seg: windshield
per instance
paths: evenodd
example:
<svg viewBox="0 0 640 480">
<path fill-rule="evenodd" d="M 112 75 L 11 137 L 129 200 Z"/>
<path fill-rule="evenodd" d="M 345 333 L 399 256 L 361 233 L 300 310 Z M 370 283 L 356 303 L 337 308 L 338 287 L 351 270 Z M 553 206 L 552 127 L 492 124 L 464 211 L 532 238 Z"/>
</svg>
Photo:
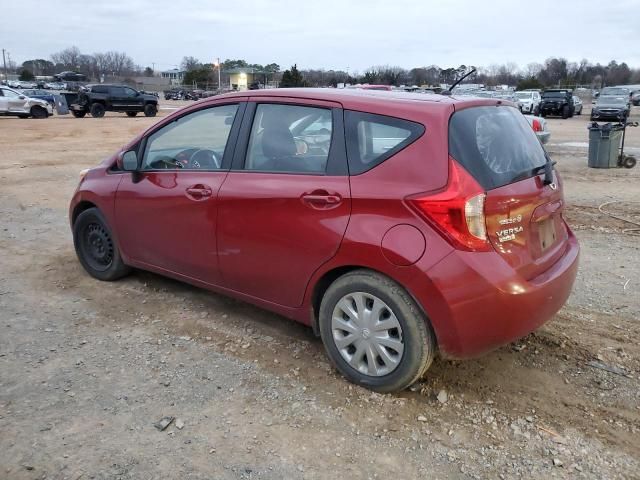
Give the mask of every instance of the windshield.
<svg viewBox="0 0 640 480">
<path fill-rule="evenodd" d="M 487 106 L 468 108 L 452 114 L 449 126 L 449 154 L 460 163 L 480 184 L 486 191 L 532 176 L 535 168 L 545 165 L 547 160 L 544 150 L 526 119 L 516 108 L 508 106 Z"/>
<path fill-rule="evenodd" d="M 600 96 L 620 96 L 629 95 L 629 90 L 625 88 L 611 87 L 605 87 L 601 92 Z"/>
<path fill-rule="evenodd" d="M 605 96 L 600 96 L 597 101 L 596 103 L 597 105 L 606 104 L 610 105 L 611 104 L 618 104 L 623 105 L 627 103 L 627 97 L 625 96 L 614 96 L 609 95 Z"/>
<path fill-rule="evenodd" d="M 567 92 L 565 91 L 550 91 L 548 92 L 544 92 L 542 96 L 546 98 L 562 98 L 566 96 Z"/>
<path fill-rule="evenodd" d="M 515 95 L 518 99 L 530 99 L 532 96 L 533 95 L 529 92 L 516 92 Z"/>
</svg>

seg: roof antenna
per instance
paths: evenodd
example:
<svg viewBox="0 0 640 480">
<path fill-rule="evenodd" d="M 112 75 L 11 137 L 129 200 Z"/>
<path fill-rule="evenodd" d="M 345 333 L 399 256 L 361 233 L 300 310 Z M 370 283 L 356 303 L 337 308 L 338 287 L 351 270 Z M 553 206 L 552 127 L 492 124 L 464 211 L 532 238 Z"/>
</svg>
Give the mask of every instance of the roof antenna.
<svg viewBox="0 0 640 480">
<path fill-rule="evenodd" d="M 476 72 L 476 68 L 474 67 L 473 66 L 471 70 L 456 81 L 454 83 L 449 89 L 441 92 L 442 95 L 450 96 L 452 93 L 453 89 L 465 79 L 475 72 Z"/>
</svg>

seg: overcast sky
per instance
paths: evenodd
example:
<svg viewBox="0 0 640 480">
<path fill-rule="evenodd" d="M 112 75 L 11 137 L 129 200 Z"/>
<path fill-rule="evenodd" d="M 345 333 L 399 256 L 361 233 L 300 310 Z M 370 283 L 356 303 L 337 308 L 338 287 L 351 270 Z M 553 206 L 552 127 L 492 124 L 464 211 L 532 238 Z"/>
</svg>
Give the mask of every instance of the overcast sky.
<svg viewBox="0 0 640 480">
<path fill-rule="evenodd" d="M 191 0 L 182 2 L 159 0 L 0 0 L 0 48 L 6 48 L 17 63 L 34 58 L 49 58 L 50 54 L 75 44 L 86 54 L 114 50 L 127 52 L 142 67 L 155 63 L 156 70 L 172 68 L 187 54 L 207 63 L 216 58 L 239 58 L 258 64 L 277 63 L 283 68 L 295 63 L 301 68 L 347 69 L 362 72 L 371 65 L 396 65 L 408 68 L 436 64 L 442 67 L 465 65 L 486 66 L 510 61 L 522 66 L 532 62 L 542 62 L 550 56 L 563 56 L 574 62 L 587 57 L 591 62 L 626 61 L 631 67 L 640 67 L 640 33 L 639 0 L 538 0 L 534 1 L 364 0 L 279 1 L 249 0 L 230 1 Z"/>
</svg>

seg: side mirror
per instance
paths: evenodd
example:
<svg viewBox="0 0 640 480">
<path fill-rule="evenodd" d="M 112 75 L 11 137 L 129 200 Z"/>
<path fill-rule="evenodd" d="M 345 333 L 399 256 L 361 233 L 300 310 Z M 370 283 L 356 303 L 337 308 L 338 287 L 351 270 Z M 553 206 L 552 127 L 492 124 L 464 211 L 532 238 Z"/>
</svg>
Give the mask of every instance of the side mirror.
<svg viewBox="0 0 640 480">
<path fill-rule="evenodd" d="M 225 117 L 225 125 L 232 125 L 234 120 L 234 117 L 232 116 L 227 116 L 229 117 Z"/>
<path fill-rule="evenodd" d="M 135 151 L 128 151 L 123 154 L 122 159 L 122 166 L 123 170 L 128 171 L 134 172 L 138 170 L 138 162 L 137 155 Z"/>
<path fill-rule="evenodd" d="M 21 100 L 24 100 L 26 97 L 23 95 L 19 95 L 19 97 L 17 97 Z"/>
</svg>

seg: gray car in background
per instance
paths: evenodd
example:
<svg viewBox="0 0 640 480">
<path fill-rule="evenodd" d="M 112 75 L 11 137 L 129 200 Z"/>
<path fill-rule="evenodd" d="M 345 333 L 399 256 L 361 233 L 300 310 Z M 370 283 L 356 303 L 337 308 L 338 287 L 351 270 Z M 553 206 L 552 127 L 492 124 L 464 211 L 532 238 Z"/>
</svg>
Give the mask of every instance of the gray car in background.
<svg viewBox="0 0 640 480">
<path fill-rule="evenodd" d="M 621 87 L 606 87 L 601 92 L 592 110 L 590 118 L 593 121 L 623 121 L 628 117 L 630 110 L 630 105 L 629 90 Z"/>
</svg>

